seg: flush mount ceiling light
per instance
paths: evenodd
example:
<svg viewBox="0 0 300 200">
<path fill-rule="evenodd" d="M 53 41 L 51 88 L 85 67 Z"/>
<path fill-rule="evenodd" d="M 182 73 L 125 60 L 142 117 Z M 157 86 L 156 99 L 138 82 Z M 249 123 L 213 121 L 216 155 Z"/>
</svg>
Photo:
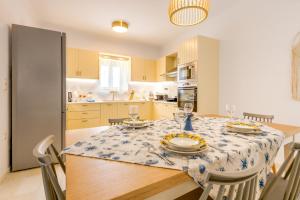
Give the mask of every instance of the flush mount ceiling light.
<svg viewBox="0 0 300 200">
<path fill-rule="evenodd" d="M 171 22 L 172 23 L 179 26 L 191 26 L 200 23 L 206 19 L 208 15 L 209 5 L 209 0 L 170 0 L 169 11 L 169 18 Z"/>
<path fill-rule="evenodd" d="M 112 27 L 113 31 L 120 33 L 123 33 L 128 31 L 128 23 L 122 20 L 117 20 L 119 21 L 113 21 L 112 23 Z"/>
</svg>

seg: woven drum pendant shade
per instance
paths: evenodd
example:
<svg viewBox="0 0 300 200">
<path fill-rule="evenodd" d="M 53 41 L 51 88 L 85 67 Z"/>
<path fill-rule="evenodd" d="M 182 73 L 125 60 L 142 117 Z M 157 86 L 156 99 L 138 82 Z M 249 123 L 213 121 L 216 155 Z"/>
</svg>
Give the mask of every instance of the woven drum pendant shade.
<svg viewBox="0 0 300 200">
<path fill-rule="evenodd" d="M 179 26 L 191 26 L 200 23 L 206 19 L 208 15 L 209 5 L 209 0 L 170 0 L 169 11 L 169 16 L 171 23 L 172 23 Z"/>
</svg>

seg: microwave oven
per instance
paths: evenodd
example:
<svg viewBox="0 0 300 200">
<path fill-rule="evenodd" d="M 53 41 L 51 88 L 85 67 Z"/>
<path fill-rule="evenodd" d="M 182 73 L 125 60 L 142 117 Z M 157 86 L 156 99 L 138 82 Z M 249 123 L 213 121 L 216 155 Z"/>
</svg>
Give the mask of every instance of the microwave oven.
<svg viewBox="0 0 300 200">
<path fill-rule="evenodd" d="M 192 63 L 183 64 L 178 66 L 178 77 L 177 79 L 178 83 L 189 82 L 197 82 L 197 63 L 195 62 L 190 62 Z"/>
</svg>

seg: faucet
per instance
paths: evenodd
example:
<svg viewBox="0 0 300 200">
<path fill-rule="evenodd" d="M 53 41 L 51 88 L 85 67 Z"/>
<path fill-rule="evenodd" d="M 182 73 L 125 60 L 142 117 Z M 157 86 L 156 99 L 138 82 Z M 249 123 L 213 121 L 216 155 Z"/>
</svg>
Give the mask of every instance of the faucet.
<svg viewBox="0 0 300 200">
<path fill-rule="evenodd" d="M 112 100 L 114 101 L 118 93 L 117 91 L 110 91 L 110 92 L 112 95 Z"/>
</svg>

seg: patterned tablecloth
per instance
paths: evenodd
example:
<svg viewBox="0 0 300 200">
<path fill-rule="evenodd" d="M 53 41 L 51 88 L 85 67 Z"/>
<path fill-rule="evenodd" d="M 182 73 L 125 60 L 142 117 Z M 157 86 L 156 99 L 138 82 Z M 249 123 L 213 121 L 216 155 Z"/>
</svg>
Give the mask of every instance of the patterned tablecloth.
<svg viewBox="0 0 300 200">
<path fill-rule="evenodd" d="M 225 126 L 229 119 L 221 118 L 197 118 L 193 123 L 194 133 L 202 136 L 206 141 L 209 146 L 207 150 L 196 155 L 184 156 L 170 153 L 160 148 L 160 140 L 167 133 L 180 131 L 178 123 L 172 120 L 165 120 L 155 121 L 154 124 L 146 128 L 138 129 L 128 129 L 121 126 L 113 126 L 106 130 L 93 135 L 88 139 L 84 141 L 80 141 L 64 149 L 63 153 L 119 161 L 165 168 L 169 168 L 186 171 L 196 182 L 202 185 L 205 173 L 207 169 L 212 169 L 222 171 L 235 171 L 244 170 L 254 165 L 257 158 L 258 152 L 263 153 L 264 155 L 267 168 L 269 169 L 280 147 L 284 137 L 280 131 L 267 126 L 262 127 L 263 133 L 258 135 L 249 135 L 235 134 L 227 132 Z M 166 157 L 176 163 L 172 166 L 168 165 L 161 159 L 157 156 L 148 152 L 148 145 L 154 146 L 156 152 Z M 258 183 L 259 185 L 258 189 L 262 189 L 266 181 L 267 169 L 261 173 Z"/>
</svg>

